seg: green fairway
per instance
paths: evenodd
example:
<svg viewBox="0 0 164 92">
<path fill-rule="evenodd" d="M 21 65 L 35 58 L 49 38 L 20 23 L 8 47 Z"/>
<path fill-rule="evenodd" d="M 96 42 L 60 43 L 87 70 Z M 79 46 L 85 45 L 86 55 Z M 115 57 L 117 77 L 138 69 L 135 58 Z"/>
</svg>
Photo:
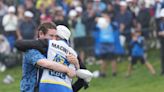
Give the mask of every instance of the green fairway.
<svg viewBox="0 0 164 92">
<path fill-rule="evenodd" d="M 157 72 L 157 75 L 153 76 L 152 76 L 146 68 L 147 67 L 142 66 L 139 64 L 136 66 L 135 67 L 133 73 L 131 77 L 127 78 L 125 76 L 127 70 L 127 66 L 128 62 L 127 61 L 118 63 L 118 76 L 116 77 L 112 77 L 111 74 L 111 68 L 108 69 L 108 76 L 105 78 L 97 78 L 92 80 L 90 84 L 90 87 L 86 90 L 83 89 L 79 92 L 164 92 L 164 86 L 163 88 L 164 82 L 164 76 L 160 76 L 160 61 L 159 56 L 160 56 L 158 51 L 153 51 L 149 53 L 148 58 L 149 56 L 148 60 L 152 63 L 155 68 Z M 21 66 L 20 66 L 13 68 L 9 69 L 3 73 L 0 73 L 0 92 L 19 92 L 19 83 L 21 79 Z M 15 82 L 11 84 L 3 84 L 3 82 L 2 81 L 6 74 L 9 74 L 13 76 L 15 80 Z M 98 69 L 98 65 L 87 66 L 92 71 L 96 70 Z"/>
</svg>

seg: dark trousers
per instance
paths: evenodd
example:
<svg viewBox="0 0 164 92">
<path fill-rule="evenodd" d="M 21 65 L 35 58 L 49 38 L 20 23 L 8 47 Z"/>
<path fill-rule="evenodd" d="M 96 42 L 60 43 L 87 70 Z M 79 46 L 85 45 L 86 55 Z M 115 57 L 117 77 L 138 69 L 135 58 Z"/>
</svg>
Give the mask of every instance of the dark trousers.
<svg viewBox="0 0 164 92">
<path fill-rule="evenodd" d="M 39 87 L 35 87 L 34 92 L 39 92 Z"/>
<path fill-rule="evenodd" d="M 161 72 L 164 76 L 164 39 L 162 39 L 160 40 L 161 46 Z"/>
<path fill-rule="evenodd" d="M 3 63 L 4 65 L 4 62 L 6 55 L 5 55 L 2 53 L 0 53 L 0 63 Z"/>
<path fill-rule="evenodd" d="M 157 29 L 155 30 L 159 31 L 160 29 L 160 18 L 159 18 L 155 20 Z"/>
</svg>

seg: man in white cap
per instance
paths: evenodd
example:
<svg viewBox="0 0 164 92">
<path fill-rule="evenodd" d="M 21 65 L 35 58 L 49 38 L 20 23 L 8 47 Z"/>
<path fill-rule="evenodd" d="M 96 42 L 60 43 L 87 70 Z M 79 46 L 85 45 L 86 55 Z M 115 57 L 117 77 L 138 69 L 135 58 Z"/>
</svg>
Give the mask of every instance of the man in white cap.
<svg viewBox="0 0 164 92">
<path fill-rule="evenodd" d="M 3 28 L 4 26 L 5 35 L 7 38 L 10 44 L 11 50 L 14 48 L 14 44 L 17 36 L 18 36 L 17 32 L 18 20 L 16 15 L 15 14 L 16 10 L 14 6 L 10 6 L 8 9 L 8 14 L 4 15 L 2 22 Z"/>
<path fill-rule="evenodd" d="M 118 22 L 120 31 L 121 31 L 122 34 L 123 32 L 123 36 L 124 34 L 127 40 L 127 43 L 129 39 L 130 40 L 131 39 L 130 35 L 131 33 L 132 21 L 133 19 L 132 12 L 127 9 L 127 3 L 124 1 L 120 1 L 120 11 L 116 13 L 115 20 L 116 18 L 116 22 Z"/>
<path fill-rule="evenodd" d="M 21 39 L 34 39 L 36 34 L 36 30 L 35 32 L 36 28 L 36 24 L 33 20 L 33 16 L 34 16 L 32 12 L 30 11 L 25 11 L 24 14 L 25 20 L 20 21 L 20 22 L 18 26 L 18 31 L 19 33 L 18 38 Z"/>
</svg>

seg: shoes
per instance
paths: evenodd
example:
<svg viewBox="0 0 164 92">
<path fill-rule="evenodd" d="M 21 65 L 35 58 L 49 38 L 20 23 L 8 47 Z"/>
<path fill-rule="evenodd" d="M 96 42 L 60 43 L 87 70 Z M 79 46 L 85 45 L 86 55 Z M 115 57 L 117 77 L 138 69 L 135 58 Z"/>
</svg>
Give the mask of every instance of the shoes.
<svg viewBox="0 0 164 92">
<path fill-rule="evenodd" d="M 100 74 L 101 73 L 97 70 L 93 72 L 93 76 L 94 78 L 98 78 Z"/>
<path fill-rule="evenodd" d="M 11 75 L 7 75 L 3 80 L 3 83 L 8 84 L 12 84 L 10 83 L 14 82 L 14 79 Z"/>
<path fill-rule="evenodd" d="M 101 71 L 99 77 L 105 78 L 106 76 L 106 74 L 105 73 L 101 73 Z"/>
<path fill-rule="evenodd" d="M 101 72 L 97 70 L 93 72 L 93 78 L 97 78 L 100 77 L 105 78 L 106 76 L 106 74 L 105 73 L 101 73 Z"/>
<path fill-rule="evenodd" d="M 115 72 L 111 74 L 113 75 L 111 76 L 116 77 L 117 75 L 117 73 Z"/>
<path fill-rule="evenodd" d="M 6 70 L 6 66 L 4 64 L 0 63 L 0 72 L 4 72 Z"/>
<path fill-rule="evenodd" d="M 164 72 L 161 72 L 161 76 L 164 76 Z"/>
</svg>

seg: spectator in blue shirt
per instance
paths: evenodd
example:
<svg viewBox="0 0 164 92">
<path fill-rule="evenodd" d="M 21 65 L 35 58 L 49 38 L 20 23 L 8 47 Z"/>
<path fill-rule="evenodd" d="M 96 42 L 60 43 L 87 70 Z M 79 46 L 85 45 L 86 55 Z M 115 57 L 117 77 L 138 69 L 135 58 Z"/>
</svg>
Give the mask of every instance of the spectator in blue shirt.
<svg viewBox="0 0 164 92">
<path fill-rule="evenodd" d="M 120 31 L 117 23 L 115 22 L 112 23 L 114 32 L 115 43 L 114 41 L 115 51 L 114 52 L 116 57 L 119 58 L 120 56 L 124 56 L 125 54 L 125 49 L 123 43 L 122 45 L 123 42 L 121 37 L 123 36 L 120 34 Z"/>
<path fill-rule="evenodd" d="M 152 65 L 147 61 L 144 50 L 144 41 L 143 43 L 144 39 L 141 35 L 141 33 L 139 29 L 137 27 L 134 32 L 132 34 L 132 39 L 130 43 L 130 47 L 129 45 L 130 49 L 130 55 L 131 59 L 130 63 L 128 67 L 128 70 L 127 77 L 131 75 L 133 66 L 134 65 L 136 64 L 138 60 L 148 68 L 148 69 L 151 73 L 153 75 L 156 73 Z"/>
<path fill-rule="evenodd" d="M 112 75 L 115 76 L 116 76 L 116 62 L 114 56 L 114 48 L 115 50 L 114 41 L 115 43 L 114 32 L 113 27 L 111 21 L 111 19 L 106 11 L 102 13 L 102 17 L 98 18 L 98 19 L 96 30 L 97 28 L 97 33 L 95 37 L 95 53 L 97 58 L 102 62 L 100 70 L 100 77 L 106 77 L 107 69 L 109 65 L 110 62 L 108 61 L 113 61 L 111 62 L 112 68 Z"/>
</svg>

